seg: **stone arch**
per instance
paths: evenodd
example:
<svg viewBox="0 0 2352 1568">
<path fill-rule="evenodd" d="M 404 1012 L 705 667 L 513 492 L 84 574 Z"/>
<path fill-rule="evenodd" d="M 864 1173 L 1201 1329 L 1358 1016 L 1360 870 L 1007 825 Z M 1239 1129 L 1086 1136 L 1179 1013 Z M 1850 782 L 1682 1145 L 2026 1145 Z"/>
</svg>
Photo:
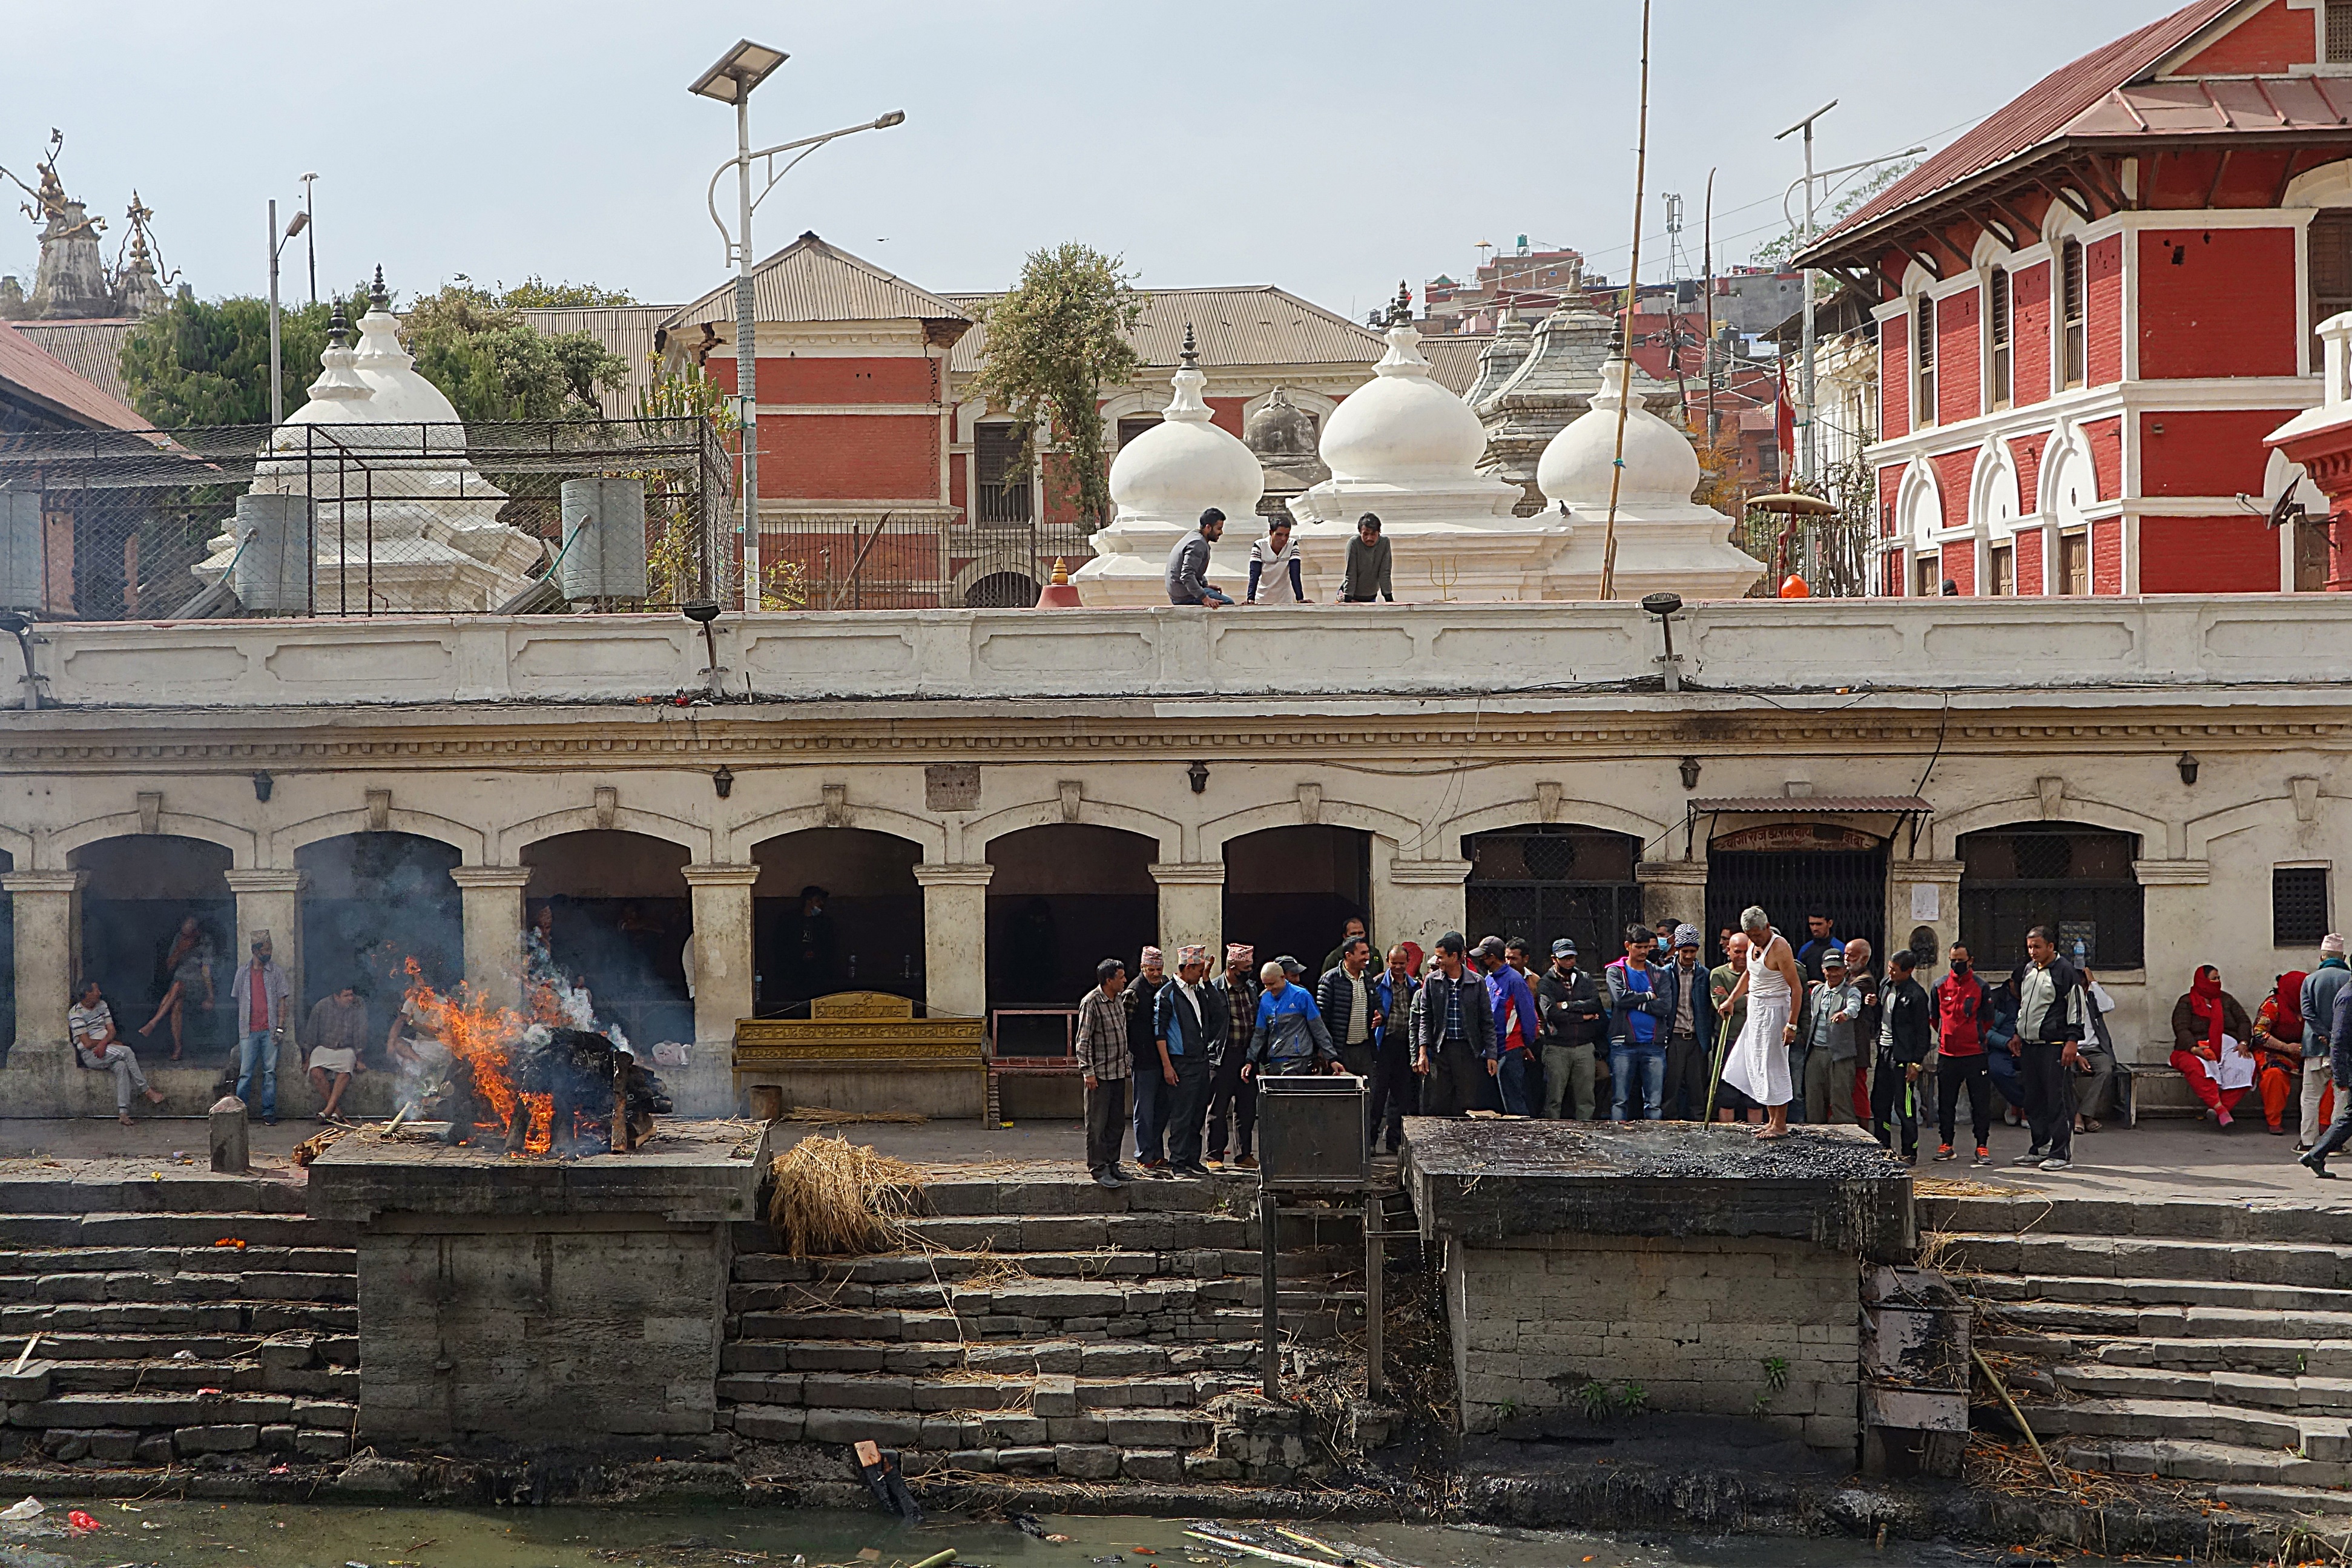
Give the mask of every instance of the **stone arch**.
<svg viewBox="0 0 2352 1568">
<path fill-rule="evenodd" d="M 2184 824 L 2185 858 L 2210 859 L 2211 846 L 2220 839 L 2255 826 L 2280 826 L 2316 837 L 2325 828 L 2324 817 L 2306 824 L 2298 819 L 2293 796 L 2275 796 L 2244 802 L 2193 818 Z M 2326 795 L 2319 796 L 2324 810 Z"/>
<path fill-rule="evenodd" d="M 1958 854 L 1958 838 L 1966 834 L 2017 824 L 2044 822 L 2040 796 L 2029 795 L 1985 802 L 1951 814 L 1938 813 L 1928 820 L 1933 858 L 1953 859 Z M 2063 796 L 2055 818 L 2140 836 L 2143 858 L 2169 858 L 2173 854 L 2175 826 L 2164 819 L 2149 816 L 2112 803 L 2069 795 Z"/>
<path fill-rule="evenodd" d="M 829 827 L 820 822 L 767 835 L 750 845 L 746 858 L 760 871 L 751 889 L 754 1005 L 762 1016 L 805 1007 L 812 999 L 843 990 L 880 990 L 920 1002 L 926 997 L 927 970 L 924 892 L 915 874 L 925 852 L 921 841 L 866 820 L 852 826 Z M 813 914 L 803 909 L 802 891 L 812 887 L 824 890 L 824 905 Z"/>
<path fill-rule="evenodd" d="M 879 806 L 851 805 L 845 807 L 847 820 L 838 823 L 827 821 L 827 806 L 821 804 L 773 811 L 724 831 L 721 840 L 731 863 L 750 864 L 751 849 L 759 843 L 803 829 L 842 826 L 870 829 L 910 840 L 921 847 L 924 862 L 937 862 L 946 859 L 947 831 L 942 823 Z"/>
<path fill-rule="evenodd" d="M 14 827 L 0 824 L 0 852 L 8 855 L 16 869 L 33 869 L 35 842 L 32 836 Z"/>
<path fill-rule="evenodd" d="M 1160 860 L 1171 863 L 1182 859 L 1182 825 L 1133 806 L 1080 798 L 1076 822 L 1118 829 L 1155 840 Z M 981 858 L 988 842 L 1011 832 L 1068 821 L 1059 798 L 1009 806 L 966 824 L 962 831 L 965 858 Z"/>
<path fill-rule="evenodd" d="M 1477 833 L 1545 823 L 1592 827 L 1628 835 L 1642 841 L 1645 859 L 1662 849 L 1668 837 L 1678 830 L 1681 824 L 1658 822 L 1612 804 L 1561 796 L 1548 819 L 1539 801 L 1530 798 L 1504 802 L 1448 818 L 1437 826 L 1431 843 L 1423 847 L 1424 858 L 1448 858 L 1458 854 L 1459 839 Z"/>
<path fill-rule="evenodd" d="M 432 813 L 394 806 L 388 812 L 384 825 L 387 829 L 444 843 L 459 851 L 462 865 L 483 865 L 490 839 L 481 829 Z M 296 851 L 325 839 L 369 831 L 372 826 L 364 808 L 321 815 L 275 829 L 270 837 L 272 858 L 291 864 Z"/>
<path fill-rule="evenodd" d="M 2096 467 L 2087 444 L 2071 422 L 2061 422 L 2053 431 L 2042 458 L 2037 510 L 2061 529 L 2088 526 L 2083 512 L 2099 500 L 2099 480 Z"/>
<path fill-rule="evenodd" d="M 534 843 L 562 835 L 608 828 L 635 833 L 678 845 L 688 849 L 690 861 L 709 859 L 712 836 L 710 829 L 665 815 L 625 806 L 616 808 L 609 824 L 600 819 L 597 809 L 592 805 L 555 811 L 508 825 L 492 835 L 499 863 L 519 863 L 520 851 Z"/>
<path fill-rule="evenodd" d="M 305 876 L 301 900 L 303 1014 L 319 999 L 352 984 L 362 989 L 374 1038 L 383 1039 L 409 982 L 407 966 L 413 960 L 425 984 L 443 988 L 464 976 L 462 897 L 449 872 L 465 860 L 465 848 L 444 835 L 414 832 L 395 816 L 388 830 L 370 829 L 363 812 L 337 815 L 355 819 L 343 833 L 312 833 L 283 857 Z"/>
<path fill-rule="evenodd" d="M 240 869 L 255 868 L 260 841 L 253 831 L 235 824 L 196 815 L 164 810 L 157 816 L 156 835 L 198 839 L 230 850 L 233 867 Z M 42 868 L 61 868 L 66 857 L 74 850 L 106 838 L 141 836 L 144 831 L 136 810 L 85 819 L 46 836 L 38 847 L 43 858 L 53 864 Z"/>
<path fill-rule="evenodd" d="M 2333 208 L 2352 206 L 2352 159 L 2333 162 L 2303 172 L 2289 182 L 2281 206 L 2288 209 L 2309 208 Z"/>
<path fill-rule="evenodd" d="M 1030 580 L 1033 593 L 1044 585 L 1040 578 L 1031 574 L 1031 562 L 1025 555 L 1016 559 L 993 550 L 983 550 L 982 553 L 960 567 L 951 578 L 950 588 L 956 605 L 970 607 L 968 600 L 973 587 L 984 579 L 1005 574 L 1017 574 Z M 1039 565 L 1040 573 L 1050 574 L 1050 561 Z"/>
<path fill-rule="evenodd" d="M 2005 437 L 1996 437 L 1980 446 L 1971 479 L 1968 520 L 1980 539 L 1998 541 L 2013 537 L 2023 512 L 2016 462 Z"/>
<path fill-rule="evenodd" d="M 1924 458 L 1914 458 L 1906 468 L 1899 482 L 1896 505 L 1898 537 L 1911 549 L 1938 548 L 1936 535 L 1947 526 L 1947 512 L 1932 467 Z"/>
<path fill-rule="evenodd" d="M 1227 841 L 1269 828 L 1308 825 L 1300 802 L 1295 798 L 1241 810 L 1200 826 L 1197 858 L 1202 860 L 1221 859 Z M 1388 842 L 1392 853 L 1402 847 L 1424 847 L 1428 836 L 1420 823 L 1385 809 L 1326 797 L 1321 799 L 1314 819 L 1318 825 L 1359 828 Z"/>
</svg>

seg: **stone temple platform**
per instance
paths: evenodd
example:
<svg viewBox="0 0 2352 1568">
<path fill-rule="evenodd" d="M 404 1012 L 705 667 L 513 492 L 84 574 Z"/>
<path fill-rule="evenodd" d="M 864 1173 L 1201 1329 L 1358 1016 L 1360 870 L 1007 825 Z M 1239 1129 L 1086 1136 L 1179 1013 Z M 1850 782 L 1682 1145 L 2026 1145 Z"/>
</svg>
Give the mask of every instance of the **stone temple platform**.
<svg viewBox="0 0 2352 1568">
<path fill-rule="evenodd" d="M 360 1440 L 463 1453 L 551 1446 L 685 1453 L 717 1446 L 714 1392 L 732 1252 L 730 1226 L 756 1217 L 757 1187 L 767 1156 L 766 1129 L 727 1123 L 667 1122 L 634 1153 L 572 1159 L 506 1157 L 491 1133 L 463 1149 L 367 1129 L 337 1142 L 310 1167 L 310 1214 L 351 1226 L 357 1236 L 361 1384 Z"/>
<path fill-rule="evenodd" d="M 1407 1121 L 1403 1171 L 1424 1237 L 1442 1243 L 1461 1420 L 1466 1432 L 1544 1430 L 1584 1415 L 1599 1384 L 1622 1405 L 1635 1387 L 1648 1410 L 1755 1418 L 1819 1448 L 1852 1453 L 1859 1434 L 1862 1264 L 1909 1260 L 1916 1251 L 1910 1172 L 1857 1128 L 1798 1128 L 1786 1140 L 1759 1140 L 1748 1126 L 1660 1121 L 1612 1125 L 1551 1121 L 1413 1119 Z"/>
</svg>

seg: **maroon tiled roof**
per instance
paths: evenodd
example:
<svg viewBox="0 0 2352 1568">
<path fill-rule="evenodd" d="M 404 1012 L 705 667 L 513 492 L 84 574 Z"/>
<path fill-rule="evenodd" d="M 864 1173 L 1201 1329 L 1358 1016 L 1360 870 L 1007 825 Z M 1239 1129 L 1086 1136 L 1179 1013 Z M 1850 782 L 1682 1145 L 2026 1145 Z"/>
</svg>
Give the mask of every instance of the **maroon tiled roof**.
<svg viewBox="0 0 2352 1568">
<path fill-rule="evenodd" d="M 7 322 L 0 321 L 0 387 L 46 406 L 57 415 L 84 426 L 142 431 L 152 428 L 150 421 L 69 370 L 62 362 L 35 345 Z"/>
<path fill-rule="evenodd" d="M 2197 0 L 2059 68 L 1927 160 L 1825 232 L 1806 252 L 1810 258 L 1836 249 L 1840 239 L 1983 171 L 2068 135 L 2084 133 L 2083 122 L 2119 92 L 2158 67 L 2199 32 L 2246 0 Z M 2160 89 L 2201 97 L 2197 82 L 2189 81 Z M 2126 134 L 2146 134 L 2117 108 L 2111 118 L 2126 121 Z"/>
</svg>

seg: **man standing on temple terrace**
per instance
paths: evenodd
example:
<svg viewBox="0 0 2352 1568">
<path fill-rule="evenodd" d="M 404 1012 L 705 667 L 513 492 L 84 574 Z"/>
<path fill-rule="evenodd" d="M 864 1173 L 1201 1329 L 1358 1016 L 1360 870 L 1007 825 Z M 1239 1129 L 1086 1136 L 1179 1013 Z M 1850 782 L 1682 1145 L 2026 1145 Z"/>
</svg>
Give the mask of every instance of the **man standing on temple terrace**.
<svg viewBox="0 0 2352 1568">
<path fill-rule="evenodd" d="M 1303 585 L 1302 566 L 1293 538 L 1293 525 L 1288 516 L 1274 518 L 1265 538 L 1252 544 L 1247 595 L 1249 603 L 1288 605 L 1308 603 Z"/>
<path fill-rule="evenodd" d="M 1160 1066 L 1170 1087 L 1167 1121 L 1170 1165 L 1177 1176 L 1204 1177 L 1209 1173 L 1201 1161 L 1202 1127 L 1214 1054 L 1228 1027 L 1222 995 L 1206 984 L 1206 947 L 1195 944 L 1180 947 L 1177 978 L 1162 987 L 1155 1010 L 1155 1037 Z"/>
<path fill-rule="evenodd" d="M 1196 531 L 1180 540 L 1172 549 L 1166 566 L 1165 584 L 1171 604 L 1208 607 L 1230 606 L 1233 599 L 1209 583 L 1208 573 L 1213 543 L 1221 538 L 1226 519 L 1221 510 L 1212 507 L 1202 512 Z"/>
<path fill-rule="evenodd" d="M 1540 977 L 1535 988 L 1540 1022 L 1540 1055 L 1545 1088 L 1541 1114 L 1548 1119 L 1592 1120 L 1595 1110 L 1596 1043 L 1606 1035 L 1607 1016 L 1592 980 L 1577 969 L 1578 948 L 1572 940 L 1562 936 L 1552 942 L 1552 967 Z"/>
<path fill-rule="evenodd" d="M 1460 1116 L 1474 1109 L 1500 1110 L 1500 1099 L 1495 1074 L 1487 1065 L 1493 1054 L 1493 1022 L 1484 977 L 1466 964 L 1465 937 L 1451 930 L 1439 937 L 1434 947 L 1434 967 L 1423 984 L 1421 1025 L 1413 1041 L 1415 1071 L 1425 1079 L 1422 1111 L 1431 1116 Z"/>
<path fill-rule="evenodd" d="M 1129 1176 L 1118 1165 L 1119 1147 L 1127 1127 L 1127 1082 L 1133 1067 L 1127 1034 L 1128 1014 L 1120 994 L 1126 988 L 1126 970 L 1118 959 L 1106 958 L 1097 967 L 1097 984 L 1082 997 L 1077 1009 L 1076 1051 L 1083 1074 L 1087 1162 L 1092 1178 L 1104 1188 L 1118 1188 Z"/>
<path fill-rule="evenodd" d="M 1367 512 L 1359 519 L 1356 536 L 1348 545 L 1339 600 L 1344 603 L 1393 602 L 1391 580 L 1391 546 L 1381 535 L 1382 523 L 1377 514 Z"/>
<path fill-rule="evenodd" d="M 1339 940 L 1327 954 L 1317 972 L 1319 976 L 1340 965 L 1342 958 L 1349 944 L 1359 939 L 1368 939 L 1368 925 L 1362 918 L 1349 915 L 1343 922 L 1343 930 Z"/>
<path fill-rule="evenodd" d="M 2332 932 L 2321 939 L 2319 966 L 2308 973 L 2302 985 L 2299 1012 L 2305 1025 L 2307 1045 L 2303 1060 L 2298 1152 L 2307 1152 L 2315 1143 L 2321 1130 L 2321 1108 L 2327 1096 L 2331 1075 L 2329 1039 L 2336 1000 L 2352 978 L 2352 968 L 2347 968 L 2346 938 Z M 2338 1084 L 2336 1092 L 2340 1098 L 2347 1086 Z"/>
<path fill-rule="evenodd" d="M 1321 975 L 1316 997 L 1319 1013 L 1347 1070 L 1369 1080 L 1373 1077 L 1378 1033 L 1382 1021 L 1370 969 L 1371 950 L 1366 938 L 1357 934 L 1342 942 L 1340 961 Z"/>
<path fill-rule="evenodd" d="M 1533 994 L 1522 973 L 1508 960 L 1509 946 L 1501 938 L 1490 935 L 1482 939 L 1475 953 L 1477 967 L 1485 975 L 1493 1034 L 1492 1068 L 1505 1109 L 1511 1115 L 1534 1116 L 1540 1098 L 1539 1067 L 1535 1055 L 1539 1034 L 1538 1019 Z"/>
<path fill-rule="evenodd" d="M 279 1039 L 285 1029 L 290 986 L 284 973 L 274 962 L 272 944 L 268 933 L 259 933 L 252 940 L 250 962 L 237 969 L 230 989 L 238 1038 L 236 1097 L 249 1107 L 254 1103 L 250 1091 L 257 1072 L 262 1083 L 262 1121 L 268 1125 L 276 1125 L 276 1081 Z"/>
<path fill-rule="evenodd" d="M 1206 1164 L 1222 1168 L 1230 1147 L 1236 1169 L 1255 1169 L 1253 1149 L 1256 1103 L 1255 1086 L 1243 1077 L 1255 1033 L 1259 992 L 1255 978 L 1254 945 L 1227 943 L 1224 973 L 1209 984 L 1220 995 L 1228 1017 L 1228 1028 L 1217 1048 L 1208 1117 Z"/>
</svg>

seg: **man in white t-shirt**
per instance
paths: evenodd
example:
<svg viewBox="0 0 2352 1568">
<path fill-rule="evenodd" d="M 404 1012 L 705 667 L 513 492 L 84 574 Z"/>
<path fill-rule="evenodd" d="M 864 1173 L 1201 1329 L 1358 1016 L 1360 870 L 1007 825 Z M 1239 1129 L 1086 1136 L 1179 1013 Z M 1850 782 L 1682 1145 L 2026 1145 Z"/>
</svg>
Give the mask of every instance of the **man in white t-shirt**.
<svg viewBox="0 0 2352 1568">
<path fill-rule="evenodd" d="M 113 1074 L 119 1120 L 124 1127 L 133 1124 L 130 1110 L 133 1092 L 142 1095 L 152 1105 L 161 1105 L 166 1097 L 148 1086 L 132 1050 L 119 1038 L 109 1005 L 102 998 L 98 982 L 86 980 L 79 999 L 68 1011 L 68 1031 L 79 1065 L 87 1069 L 110 1071 Z"/>
<path fill-rule="evenodd" d="M 1287 517 L 1275 517 L 1265 538 L 1252 544 L 1246 597 L 1250 604 L 1297 605 L 1308 602 L 1303 587 L 1303 570 L 1293 536 L 1293 524 Z"/>
</svg>

